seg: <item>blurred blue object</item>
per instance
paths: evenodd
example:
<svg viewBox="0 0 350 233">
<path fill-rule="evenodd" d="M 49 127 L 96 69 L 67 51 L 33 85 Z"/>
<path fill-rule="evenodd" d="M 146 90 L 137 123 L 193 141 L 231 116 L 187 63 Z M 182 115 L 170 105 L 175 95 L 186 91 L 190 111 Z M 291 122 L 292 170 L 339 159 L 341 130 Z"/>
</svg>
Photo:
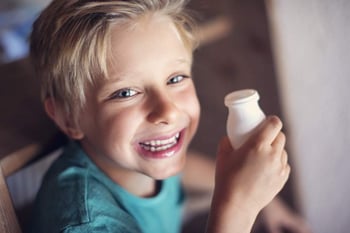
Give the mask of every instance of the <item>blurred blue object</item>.
<svg viewBox="0 0 350 233">
<path fill-rule="evenodd" d="M 30 7 L 26 8 L 16 9 L 4 12 L 0 12 L 0 63 L 7 63 L 19 59 L 23 58 L 27 56 L 29 50 L 28 37 L 31 31 L 32 24 L 38 13 L 40 9 L 39 7 Z"/>
<path fill-rule="evenodd" d="M 5 30 L 1 32 L 0 37 L 0 42 L 2 51 L 1 52 L 1 63 L 5 63 L 10 62 L 14 60 L 23 58 L 24 57 L 28 54 L 28 45 L 26 42 L 25 38 L 21 37 L 14 31 L 9 30 Z"/>
</svg>

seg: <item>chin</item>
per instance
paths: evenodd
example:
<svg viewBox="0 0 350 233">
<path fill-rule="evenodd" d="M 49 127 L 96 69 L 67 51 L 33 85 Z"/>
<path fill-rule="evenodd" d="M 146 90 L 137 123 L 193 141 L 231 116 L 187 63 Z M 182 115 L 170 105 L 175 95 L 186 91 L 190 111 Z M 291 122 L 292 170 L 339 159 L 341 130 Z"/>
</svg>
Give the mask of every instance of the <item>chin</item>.
<svg viewBox="0 0 350 233">
<path fill-rule="evenodd" d="M 181 171 L 177 171 L 179 172 L 176 172 L 164 174 L 153 176 L 152 178 L 156 180 L 164 180 L 173 176 L 177 175 L 181 173 Z"/>
<path fill-rule="evenodd" d="M 174 164 L 153 170 L 152 172 L 148 173 L 150 177 L 151 177 L 156 180 L 163 180 L 168 178 L 179 174 L 183 171 L 186 159 L 182 159 L 181 163 L 177 161 L 178 164 L 175 167 Z"/>
</svg>

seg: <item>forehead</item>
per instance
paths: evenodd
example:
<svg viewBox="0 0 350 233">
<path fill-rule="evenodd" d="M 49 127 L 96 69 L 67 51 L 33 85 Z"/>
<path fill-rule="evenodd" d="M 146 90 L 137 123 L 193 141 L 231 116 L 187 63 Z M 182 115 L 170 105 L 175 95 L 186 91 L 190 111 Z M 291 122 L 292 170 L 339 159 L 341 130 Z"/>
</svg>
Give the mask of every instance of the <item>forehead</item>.
<svg viewBox="0 0 350 233">
<path fill-rule="evenodd" d="M 132 67 L 134 68 L 154 62 L 176 62 L 186 62 L 191 64 L 192 60 L 192 51 L 186 47 L 175 25 L 169 17 L 157 14 L 149 14 L 139 19 L 126 23 L 114 25 L 111 31 L 110 49 L 108 57 L 109 61 L 110 71 L 114 72 L 125 67 Z"/>
</svg>

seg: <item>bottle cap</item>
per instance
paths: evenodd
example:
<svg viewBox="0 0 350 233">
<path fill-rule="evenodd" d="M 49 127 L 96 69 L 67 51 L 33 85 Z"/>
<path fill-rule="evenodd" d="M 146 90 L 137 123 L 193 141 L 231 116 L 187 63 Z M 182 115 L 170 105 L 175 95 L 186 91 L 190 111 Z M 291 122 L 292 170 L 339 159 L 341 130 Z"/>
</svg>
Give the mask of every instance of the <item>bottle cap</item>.
<svg viewBox="0 0 350 233">
<path fill-rule="evenodd" d="M 257 91 L 253 89 L 245 89 L 236 91 L 230 93 L 225 96 L 224 102 L 227 107 L 238 104 L 240 104 L 252 101 L 258 101 L 260 97 Z"/>
</svg>

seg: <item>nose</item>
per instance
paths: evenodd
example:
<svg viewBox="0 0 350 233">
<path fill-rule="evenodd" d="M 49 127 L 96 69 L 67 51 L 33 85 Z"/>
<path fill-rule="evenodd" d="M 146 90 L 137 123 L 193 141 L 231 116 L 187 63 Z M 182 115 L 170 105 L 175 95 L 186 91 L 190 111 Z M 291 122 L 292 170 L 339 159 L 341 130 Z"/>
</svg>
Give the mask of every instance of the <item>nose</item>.
<svg viewBox="0 0 350 233">
<path fill-rule="evenodd" d="M 174 99 L 170 96 L 166 94 L 162 93 L 156 93 L 151 96 L 150 95 L 149 104 L 150 108 L 148 116 L 148 121 L 154 124 L 169 124 L 173 122 L 178 117 L 180 113 L 179 109 L 176 104 Z"/>
</svg>

